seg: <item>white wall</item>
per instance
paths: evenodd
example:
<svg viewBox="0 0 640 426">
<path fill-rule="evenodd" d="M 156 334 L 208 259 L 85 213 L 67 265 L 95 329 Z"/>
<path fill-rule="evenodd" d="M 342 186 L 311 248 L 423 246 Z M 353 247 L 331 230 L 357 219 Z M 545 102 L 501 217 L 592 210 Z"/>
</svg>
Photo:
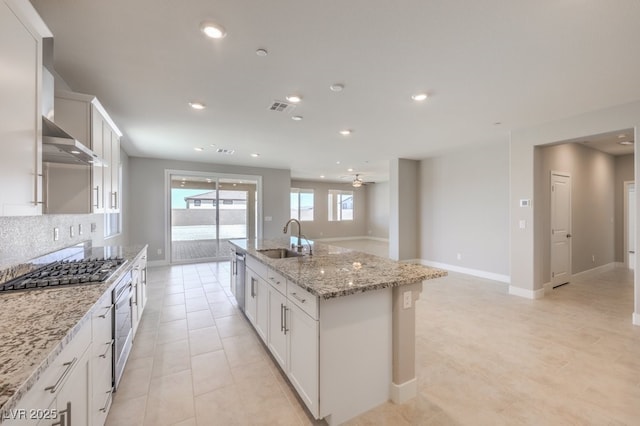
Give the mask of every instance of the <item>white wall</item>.
<svg viewBox="0 0 640 426">
<path fill-rule="evenodd" d="M 149 244 L 149 261 L 165 260 L 165 242 L 168 237 L 166 228 L 165 183 L 165 170 L 177 170 L 262 176 L 263 194 L 263 218 L 271 217 L 272 221 L 263 221 L 263 238 L 272 238 L 282 236 L 282 228 L 289 217 L 290 171 L 286 170 L 236 166 L 154 159 L 135 157 L 129 157 L 130 181 L 129 187 L 130 193 L 129 201 L 131 208 L 130 224 L 131 228 L 130 239 L 131 244 Z M 158 249 L 162 250 L 162 255 L 157 254 Z"/>
<path fill-rule="evenodd" d="M 540 236 L 542 259 L 542 276 L 546 283 L 551 281 L 550 260 L 551 235 L 550 210 L 550 179 L 552 171 L 567 172 L 571 175 L 572 189 L 571 196 L 572 272 L 577 273 L 614 262 L 614 246 L 615 241 L 614 228 L 614 211 L 615 157 L 575 143 L 541 147 L 541 155 L 538 161 L 542 162 L 541 167 L 537 167 L 535 180 L 536 192 L 536 206 L 542 211 L 540 224 L 536 229 L 536 234 Z"/>
<path fill-rule="evenodd" d="M 453 151 L 434 158 L 422 160 L 420 166 L 420 256 L 422 260 L 501 275 L 509 275 L 508 190 L 508 146 L 507 141 Z M 459 252 L 461 259 L 456 258 Z"/>
<path fill-rule="evenodd" d="M 389 239 L 389 202 L 390 198 L 389 189 L 389 182 L 379 182 L 374 184 L 366 186 L 366 190 L 367 206 L 366 211 L 367 215 L 366 220 L 366 227 L 367 235 L 371 237 Z"/>
<path fill-rule="evenodd" d="M 366 236 L 367 199 L 367 195 L 365 187 L 355 188 L 350 184 L 340 183 L 332 183 L 302 180 L 291 180 L 291 187 L 303 189 L 314 189 L 314 220 L 302 222 L 303 233 L 310 239 L 323 238 L 351 237 Z M 353 191 L 354 195 L 354 221 L 328 221 L 328 193 L 329 189 L 336 190 Z M 293 233 L 297 233 L 297 229 L 294 227 Z M 286 205 L 289 206 L 289 200 Z"/>
</svg>

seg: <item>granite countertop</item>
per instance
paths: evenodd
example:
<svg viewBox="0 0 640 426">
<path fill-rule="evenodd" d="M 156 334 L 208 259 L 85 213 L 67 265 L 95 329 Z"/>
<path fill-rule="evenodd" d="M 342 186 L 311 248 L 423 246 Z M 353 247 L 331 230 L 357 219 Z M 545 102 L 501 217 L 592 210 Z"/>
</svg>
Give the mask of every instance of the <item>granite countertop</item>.
<svg viewBox="0 0 640 426">
<path fill-rule="evenodd" d="M 0 294 L 0 343 L 0 414 L 14 407 L 20 399 L 33 385 L 40 375 L 71 340 L 86 322 L 91 320 L 93 310 L 102 296 L 111 291 L 122 274 L 131 267 L 132 262 L 140 255 L 145 246 L 126 247 L 92 247 L 87 255 L 91 257 L 102 257 L 121 256 L 127 260 L 107 281 L 100 283 L 50 289 L 9 292 Z"/>
<path fill-rule="evenodd" d="M 448 275 L 446 271 L 415 264 L 404 263 L 357 251 L 312 241 L 313 255 L 309 255 L 280 259 L 273 259 L 261 254 L 258 250 L 273 248 L 289 248 L 295 237 L 270 240 L 231 240 L 230 243 L 280 273 L 288 279 L 311 293 L 324 299 L 329 299 L 374 290 L 411 284 Z M 305 253 L 309 252 L 307 244 L 303 244 Z"/>
</svg>

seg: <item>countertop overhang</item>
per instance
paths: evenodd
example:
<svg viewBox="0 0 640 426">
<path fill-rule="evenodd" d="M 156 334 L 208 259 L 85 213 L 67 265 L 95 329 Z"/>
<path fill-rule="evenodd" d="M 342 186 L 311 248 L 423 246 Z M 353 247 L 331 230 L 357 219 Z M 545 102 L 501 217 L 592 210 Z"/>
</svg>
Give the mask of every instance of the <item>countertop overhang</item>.
<svg viewBox="0 0 640 426">
<path fill-rule="evenodd" d="M 304 244 L 304 256 L 279 259 L 274 259 L 261 254 L 259 250 L 277 248 L 290 248 L 292 242 L 296 241 L 295 237 L 277 239 L 237 239 L 228 241 L 234 246 L 280 273 L 286 278 L 313 294 L 324 299 L 328 299 L 360 293 L 373 290 L 406 285 L 446 276 L 446 271 L 421 265 L 401 262 L 353 250 L 315 241 L 310 242 L 313 254 L 308 256 L 308 246 Z"/>
</svg>

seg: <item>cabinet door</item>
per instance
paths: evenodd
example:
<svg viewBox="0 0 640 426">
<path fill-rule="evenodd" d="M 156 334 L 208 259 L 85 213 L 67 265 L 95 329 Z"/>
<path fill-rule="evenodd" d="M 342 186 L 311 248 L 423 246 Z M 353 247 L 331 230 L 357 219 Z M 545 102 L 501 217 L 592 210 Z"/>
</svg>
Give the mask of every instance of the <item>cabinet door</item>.
<svg viewBox="0 0 640 426">
<path fill-rule="evenodd" d="M 268 324 L 267 344 L 272 354 L 281 367 L 286 370 L 286 364 L 287 338 L 285 330 L 285 317 L 287 301 L 285 296 L 269 285 L 268 288 L 268 309 L 269 313 Z"/>
<path fill-rule="evenodd" d="M 105 168 L 102 164 L 92 166 L 92 209 L 93 213 L 103 213 L 105 208 L 105 203 L 104 180 L 103 175 Z M 92 104 L 91 109 L 91 147 L 94 152 L 101 157 L 104 157 L 103 134 L 103 119 L 96 107 Z"/>
<path fill-rule="evenodd" d="M 143 311 L 146 305 L 147 299 L 147 261 L 146 248 L 142 257 L 139 264 L 140 266 L 140 298 L 138 303 L 139 313 L 139 319 L 143 318 L 142 317 Z"/>
<path fill-rule="evenodd" d="M 269 286 L 263 278 L 259 277 L 257 284 L 257 299 L 255 328 L 259 335 L 266 344 L 267 341 L 269 312 L 269 303 L 268 290 Z"/>
<path fill-rule="evenodd" d="M 40 117 L 38 80 L 41 80 L 41 39 L 35 36 L 26 25 L 17 18 L 5 1 L 0 0 L 0 52 L 3 72 L 0 81 L 0 143 L 2 147 L 2 155 L 0 159 L 0 216 L 29 215 L 37 215 L 42 213 L 42 166 L 41 155 L 42 147 L 39 135 L 41 123 Z"/>
<path fill-rule="evenodd" d="M 318 419 L 319 413 L 319 326 L 318 321 L 312 318 L 294 304 L 290 303 L 287 308 L 285 324 L 288 330 L 288 360 L 286 372 L 290 380 L 313 415 Z"/>
<path fill-rule="evenodd" d="M 66 382 L 56 396 L 56 405 L 60 420 L 63 415 L 66 422 L 61 422 L 62 425 L 87 425 L 91 424 L 89 408 L 90 404 L 89 398 L 92 394 L 90 386 L 90 350 L 86 350 L 80 358 L 70 374 Z"/>
<path fill-rule="evenodd" d="M 245 314 L 251 323 L 255 326 L 256 322 L 257 304 L 257 291 L 258 283 L 259 279 L 257 274 L 249 268 L 246 268 L 245 281 Z"/>
<path fill-rule="evenodd" d="M 139 322 L 139 305 L 140 283 L 140 276 L 139 265 L 135 264 L 133 268 L 132 275 L 132 297 L 131 301 L 132 315 L 132 322 L 133 336 L 135 337 Z"/>
</svg>

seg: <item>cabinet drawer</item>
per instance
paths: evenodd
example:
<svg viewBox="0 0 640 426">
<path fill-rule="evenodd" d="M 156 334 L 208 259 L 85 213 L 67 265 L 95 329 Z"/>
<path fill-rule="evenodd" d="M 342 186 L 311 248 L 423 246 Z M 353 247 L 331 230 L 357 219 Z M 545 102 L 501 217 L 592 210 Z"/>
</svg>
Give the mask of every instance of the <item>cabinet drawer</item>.
<svg viewBox="0 0 640 426">
<path fill-rule="evenodd" d="M 287 293 L 287 282 L 285 278 L 280 274 L 271 268 L 267 268 L 266 281 L 270 284 L 276 289 L 284 295 L 288 294 Z"/>
<path fill-rule="evenodd" d="M 318 297 L 314 295 L 297 285 L 291 282 L 288 282 L 287 287 L 287 298 L 293 303 L 313 318 L 317 320 L 318 318 Z"/>
<path fill-rule="evenodd" d="M 245 261 L 246 266 L 253 270 L 256 274 L 264 278 L 268 277 L 267 276 L 267 271 L 268 267 L 254 258 L 248 255 L 247 254 Z"/>
</svg>

